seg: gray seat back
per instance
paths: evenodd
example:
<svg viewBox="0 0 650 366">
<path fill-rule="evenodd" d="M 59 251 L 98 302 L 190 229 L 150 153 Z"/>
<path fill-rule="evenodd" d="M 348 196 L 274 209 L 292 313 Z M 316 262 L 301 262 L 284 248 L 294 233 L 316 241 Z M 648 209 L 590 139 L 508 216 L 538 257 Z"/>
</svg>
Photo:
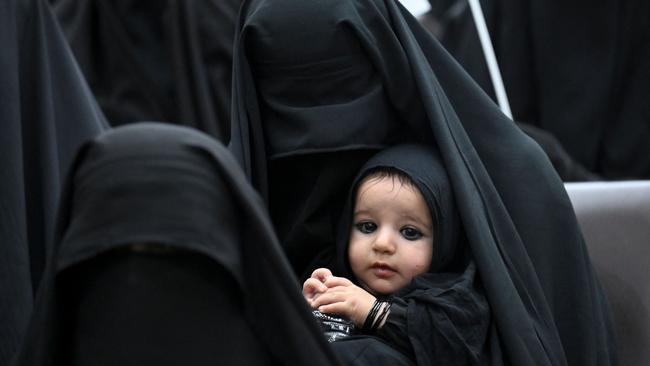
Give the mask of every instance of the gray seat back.
<svg viewBox="0 0 650 366">
<path fill-rule="evenodd" d="M 620 361 L 620 365 L 633 366 L 650 365 L 650 181 L 626 181 L 622 182 L 570 183 L 565 184 L 583 232 L 592 262 L 608 297 L 617 338 Z"/>
</svg>

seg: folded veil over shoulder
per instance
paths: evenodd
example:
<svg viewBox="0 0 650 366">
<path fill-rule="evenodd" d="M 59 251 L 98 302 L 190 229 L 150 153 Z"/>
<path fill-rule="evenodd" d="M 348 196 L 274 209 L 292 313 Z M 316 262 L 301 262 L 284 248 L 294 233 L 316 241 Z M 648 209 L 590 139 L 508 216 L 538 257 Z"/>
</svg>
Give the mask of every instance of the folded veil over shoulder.
<svg viewBox="0 0 650 366">
<path fill-rule="evenodd" d="M 524 365 L 616 365 L 616 355 L 606 301 L 591 265 L 575 215 L 562 184 L 542 150 L 502 113 L 447 53 L 396 0 L 248 0 L 241 9 L 234 56 L 233 117 L 231 148 L 251 180 L 269 202 L 271 214 L 290 260 L 298 273 L 306 268 L 310 255 L 334 243 L 327 236 L 339 215 L 343 194 L 369 152 L 400 142 L 419 142 L 437 146 L 448 171 L 464 228 L 499 333 L 490 343 L 503 351 L 503 364 Z"/>
</svg>

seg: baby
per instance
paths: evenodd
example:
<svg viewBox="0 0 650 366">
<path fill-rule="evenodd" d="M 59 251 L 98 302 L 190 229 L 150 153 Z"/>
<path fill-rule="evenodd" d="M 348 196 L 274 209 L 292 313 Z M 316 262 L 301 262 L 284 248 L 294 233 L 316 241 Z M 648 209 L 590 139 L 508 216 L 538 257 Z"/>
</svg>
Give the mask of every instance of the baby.
<svg viewBox="0 0 650 366">
<path fill-rule="evenodd" d="M 369 171 L 360 181 L 356 190 L 347 253 L 350 268 L 356 281 L 343 277 L 334 276 L 328 268 L 320 268 L 314 271 L 311 277 L 304 282 L 303 294 L 312 308 L 326 314 L 337 314 L 350 320 L 363 331 L 372 331 L 381 328 L 390 312 L 391 303 L 385 299 L 410 283 L 415 276 L 429 271 L 434 251 L 434 226 L 430 209 L 421 192 L 410 176 L 400 170 L 390 167 L 377 167 Z"/>
<path fill-rule="evenodd" d="M 474 364 L 477 352 L 484 347 L 490 322 L 490 309 L 480 287 L 475 265 L 466 244 L 451 184 L 441 157 L 433 147 L 409 144 L 391 147 L 376 154 L 362 168 L 355 181 L 342 217 L 343 228 L 336 249 L 336 264 L 333 268 L 319 268 L 303 283 L 303 294 L 310 306 L 323 316 L 340 317 L 353 323 L 357 329 L 332 338 L 327 323 L 320 319 L 334 351 L 341 359 L 352 364 L 392 365 L 432 364 L 446 359 L 456 364 Z"/>
<path fill-rule="evenodd" d="M 490 321 L 490 309 L 482 291 L 475 264 L 468 250 L 451 183 L 441 157 L 435 149 L 420 145 L 398 145 L 376 154 L 365 164 L 355 181 L 342 220 L 341 240 L 337 242 L 335 276 L 329 268 L 318 268 L 303 284 L 303 294 L 310 306 L 324 316 L 341 317 L 354 323 L 357 330 L 332 338 L 327 324 L 320 319 L 334 351 L 341 359 L 350 364 L 387 365 L 428 365 L 446 360 L 456 364 L 480 364 L 476 351 L 485 347 Z"/>
</svg>

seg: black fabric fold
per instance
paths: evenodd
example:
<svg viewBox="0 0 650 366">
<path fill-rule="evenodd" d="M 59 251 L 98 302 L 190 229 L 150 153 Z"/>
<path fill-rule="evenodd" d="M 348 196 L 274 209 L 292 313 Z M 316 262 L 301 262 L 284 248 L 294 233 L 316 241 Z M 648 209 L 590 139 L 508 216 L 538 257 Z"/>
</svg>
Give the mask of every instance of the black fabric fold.
<svg viewBox="0 0 650 366">
<path fill-rule="evenodd" d="M 648 45 L 650 41 L 650 28 L 644 17 L 650 10 L 648 2 L 642 0 L 614 1 L 601 1 L 597 5 L 584 1 L 539 1 L 481 0 L 482 5 L 515 120 L 540 128 L 557 140 L 575 162 L 585 169 L 606 179 L 635 179 L 648 178 L 650 173 L 650 160 L 646 141 L 650 135 L 649 110 L 645 100 L 650 93 L 648 82 L 650 77 Z M 454 56 L 490 95 L 494 93 L 469 7 L 466 7 L 445 23 L 441 41 Z M 584 179 L 590 176 L 568 170 L 567 174 Z"/>
<path fill-rule="evenodd" d="M 190 1 L 176 0 L 145 2 L 128 0 L 104 1 L 50 0 L 74 53 L 101 107 L 112 125 L 119 125 L 140 121 L 160 121 L 192 126 L 205 132 L 226 143 L 229 138 L 232 49 L 236 17 L 241 0 Z"/>
<path fill-rule="evenodd" d="M 47 255 L 51 250 L 51 238 L 54 232 L 55 211 L 64 176 L 69 168 L 76 150 L 82 142 L 108 127 L 71 53 L 48 4 L 40 0 L 7 0 L 0 5 L 0 134 L 0 364 L 7 365 L 22 339 L 33 307 L 34 295 L 39 285 Z"/>
</svg>

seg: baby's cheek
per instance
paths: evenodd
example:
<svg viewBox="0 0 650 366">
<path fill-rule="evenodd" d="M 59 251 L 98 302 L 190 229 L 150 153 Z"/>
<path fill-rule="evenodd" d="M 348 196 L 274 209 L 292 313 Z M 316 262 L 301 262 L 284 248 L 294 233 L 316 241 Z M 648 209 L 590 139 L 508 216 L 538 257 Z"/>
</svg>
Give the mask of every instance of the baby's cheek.
<svg viewBox="0 0 650 366">
<path fill-rule="evenodd" d="M 425 272 L 429 269 L 423 263 L 419 263 L 415 265 L 413 269 L 414 275 L 417 275 Z"/>
<path fill-rule="evenodd" d="M 412 263 L 412 276 L 414 277 L 418 275 L 423 273 L 428 272 L 428 271 L 430 267 L 430 261 L 421 260 L 425 258 L 420 257 L 419 259 Z"/>
<path fill-rule="evenodd" d="M 352 269 L 354 274 L 357 276 L 360 275 L 356 272 L 362 267 L 364 256 L 364 254 L 359 245 L 350 244 L 348 251 L 348 260 Z"/>
</svg>

